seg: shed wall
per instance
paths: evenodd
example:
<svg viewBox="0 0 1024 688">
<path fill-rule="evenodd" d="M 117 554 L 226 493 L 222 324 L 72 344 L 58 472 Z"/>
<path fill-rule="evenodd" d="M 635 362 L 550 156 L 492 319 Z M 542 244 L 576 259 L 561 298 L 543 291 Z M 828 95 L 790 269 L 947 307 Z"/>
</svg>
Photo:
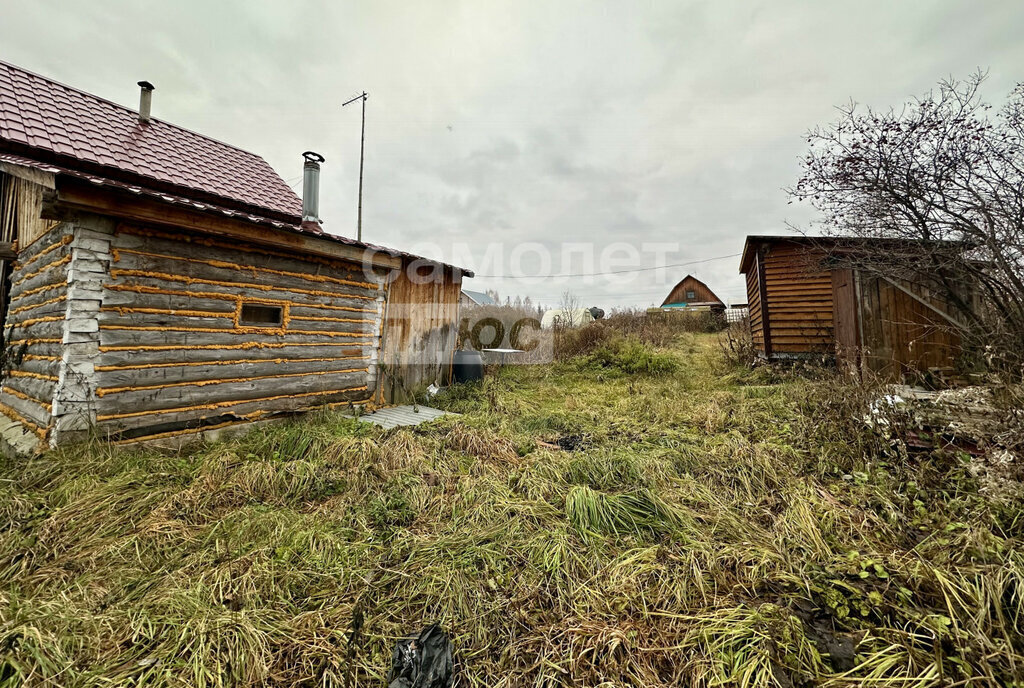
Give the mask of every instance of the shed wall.
<svg viewBox="0 0 1024 688">
<path fill-rule="evenodd" d="M 769 323 L 768 333 L 771 356 L 790 355 L 831 354 L 834 350 L 832 279 L 831 271 L 820 267 L 822 256 L 820 252 L 795 243 L 780 243 L 767 246 L 764 255 L 764 301 L 761 305 Z"/>
<path fill-rule="evenodd" d="M 410 277 L 410 269 L 407 264 L 389 287 L 388 300 L 381 357 L 384 367 L 382 375 L 381 400 L 396 403 L 407 399 L 419 388 L 434 383 L 445 384 L 451 360 L 457 342 L 461 286 L 461 275 L 446 268 L 442 273 L 426 267 L 411 270 L 418 278 Z"/>
<path fill-rule="evenodd" d="M 885 379 L 896 380 L 910 373 L 953 367 L 961 350 L 960 326 L 945 301 L 939 298 L 934 276 L 923 273 L 898 280 L 882 279 L 851 268 L 822 266 L 825 253 L 821 248 L 795 241 L 775 240 L 757 242 L 745 264 L 751 332 L 756 352 L 768 358 L 814 355 L 834 355 L 841 366 L 851 370 L 866 370 Z M 956 278 L 955 284 L 963 284 L 965 303 L 974 301 L 969 282 Z"/>
<path fill-rule="evenodd" d="M 859 317 L 857 302 L 857 275 L 852 269 L 846 268 L 834 269 L 832 274 L 834 305 L 834 329 L 836 340 L 836 360 L 847 372 L 855 372 L 861 363 L 860 358 L 861 349 L 860 332 L 862 324 Z"/>
<path fill-rule="evenodd" d="M 949 368 L 954 366 L 961 349 L 961 339 L 954 324 L 945 315 L 945 305 L 921 285 L 908 281 L 893 282 L 880 278 L 860 274 L 855 276 L 857 292 L 847 291 L 837 295 L 837 302 L 843 312 L 852 311 L 860 324 L 859 332 L 843 333 L 836 345 L 849 353 L 839 355 L 841 360 L 849 360 L 851 353 L 859 354 L 863 365 L 879 378 L 896 380 L 908 374 L 923 373 L 934 368 Z"/>
<path fill-rule="evenodd" d="M 103 216 L 83 215 L 48 232 L 22 252 L 13 270 L 5 349 L 9 367 L 0 385 L 0 410 L 42 440 L 59 443 L 97 429 L 113 439 L 130 440 L 171 436 L 325 406 L 398 401 L 431 382 L 445 382 L 456 341 L 461 275 L 447 268 L 439 280 L 412 280 L 403 269 L 390 287 L 383 267 L 367 275 L 361 266 L 341 260 L 294 254 L 200 234 L 124 224 Z M 248 303 L 281 307 L 282 325 L 253 325 L 239 322 L 240 306 Z M 386 387 L 380 384 L 382 356 L 387 363 Z M 383 337 L 386 305 L 389 337 Z"/>
<path fill-rule="evenodd" d="M 761 288 L 759 277 L 760 257 L 755 255 L 753 266 L 745 276 L 746 278 L 749 324 L 754 348 L 757 353 L 762 356 L 766 355 L 765 345 L 763 311 L 760 294 Z"/>
</svg>

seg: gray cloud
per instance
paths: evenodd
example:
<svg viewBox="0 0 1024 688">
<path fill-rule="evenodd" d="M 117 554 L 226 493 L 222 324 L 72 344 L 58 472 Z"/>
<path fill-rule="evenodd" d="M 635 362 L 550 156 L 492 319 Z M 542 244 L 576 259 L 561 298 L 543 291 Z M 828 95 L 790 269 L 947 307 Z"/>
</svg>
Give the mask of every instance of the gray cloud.
<svg viewBox="0 0 1024 688">
<path fill-rule="evenodd" d="M 6 5 L 0 31 L 0 57 L 132 107 L 137 99 L 135 82 L 145 77 L 156 84 L 154 115 L 261 154 L 298 189 L 301 150 L 314 149 L 326 155 L 322 208 L 328 231 L 354 235 L 359 121 L 357 107 L 339 108 L 342 101 L 364 89 L 369 91 L 364 216 L 365 239 L 405 249 L 432 242 L 445 258 L 456 241 L 484 250 L 489 242 L 538 242 L 555 249 L 563 242 L 593 241 L 598 249 L 614 241 L 678 241 L 681 249 L 668 262 L 683 262 L 739 252 L 745 234 L 783 232 L 785 221 L 808 222 L 809 210 L 788 204 L 782 189 L 796 180 L 804 130 L 834 117 L 834 106 L 852 99 L 883 108 L 930 89 L 938 79 L 990 67 L 986 97 L 998 102 L 1022 76 L 1024 6 L 1014 2 L 849 3 L 778 0 L 769 3 L 503 2 L 281 2 L 73 3 L 41 1 Z M 567 286 L 603 307 L 659 303 L 667 286 L 643 272 L 626 285 L 579 279 L 566 285 L 521 285 L 515 281 L 475 280 L 472 285 L 554 302 Z M 744 298 L 735 258 L 669 271 L 668 284 L 693 271 L 726 298 Z"/>
</svg>

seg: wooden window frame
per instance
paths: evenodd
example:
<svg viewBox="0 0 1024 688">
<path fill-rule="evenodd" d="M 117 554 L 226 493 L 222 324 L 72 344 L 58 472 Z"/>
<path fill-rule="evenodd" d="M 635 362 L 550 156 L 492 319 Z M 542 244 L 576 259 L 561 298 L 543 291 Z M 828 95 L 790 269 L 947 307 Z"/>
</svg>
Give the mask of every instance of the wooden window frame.
<svg viewBox="0 0 1024 688">
<path fill-rule="evenodd" d="M 235 316 L 235 324 L 237 328 L 265 330 L 270 331 L 280 331 L 286 328 L 288 320 L 288 305 L 284 303 L 241 299 L 238 304 Z M 263 320 L 245 320 L 244 313 L 247 308 L 266 310 L 276 309 L 278 314 L 278 322 L 270 322 Z"/>
</svg>

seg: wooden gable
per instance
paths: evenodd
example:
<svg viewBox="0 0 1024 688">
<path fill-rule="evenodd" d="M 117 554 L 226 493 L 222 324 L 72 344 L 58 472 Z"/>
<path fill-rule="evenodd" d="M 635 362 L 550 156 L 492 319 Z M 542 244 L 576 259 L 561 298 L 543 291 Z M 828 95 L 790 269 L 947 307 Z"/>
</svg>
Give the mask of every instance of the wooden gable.
<svg viewBox="0 0 1024 688">
<path fill-rule="evenodd" d="M 687 275 L 684 279 L 679 282 L 672 290 L 661 305 L 666 306 L 676 304 L 689 304 L 715 305 L 724 308 L 725 304 L 714 293 L 708 286 L 691 275 Z"/>
</svg>

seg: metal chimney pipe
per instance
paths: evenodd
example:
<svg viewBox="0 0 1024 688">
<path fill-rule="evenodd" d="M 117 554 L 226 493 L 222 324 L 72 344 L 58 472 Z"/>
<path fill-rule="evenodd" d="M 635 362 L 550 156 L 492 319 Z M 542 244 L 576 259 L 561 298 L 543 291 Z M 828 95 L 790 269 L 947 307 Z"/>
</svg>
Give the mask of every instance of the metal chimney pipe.
<svg viewBox="0 0 1024 688">
<path fill-rule="evenodd" d="M 151 119 L 150 112 L 151 114 L 152 91 L 156 89 L 152 84 L 147 81 L 139 81 L 138 84 L 141 88 L 139 114 L 138 118 L 140 123 L 149 123 Z"/>
<path fill-rule="evenodd" d="M 319 189 L 320 163 L 326 162 L 324 157 L 312 151 L 307 151 L 302 154 L 305 160 L 303 168 L 303 192 L 302 196 L 303 206 L 303 222 L 311 221 L 319 223 Z"/>
</svg>

